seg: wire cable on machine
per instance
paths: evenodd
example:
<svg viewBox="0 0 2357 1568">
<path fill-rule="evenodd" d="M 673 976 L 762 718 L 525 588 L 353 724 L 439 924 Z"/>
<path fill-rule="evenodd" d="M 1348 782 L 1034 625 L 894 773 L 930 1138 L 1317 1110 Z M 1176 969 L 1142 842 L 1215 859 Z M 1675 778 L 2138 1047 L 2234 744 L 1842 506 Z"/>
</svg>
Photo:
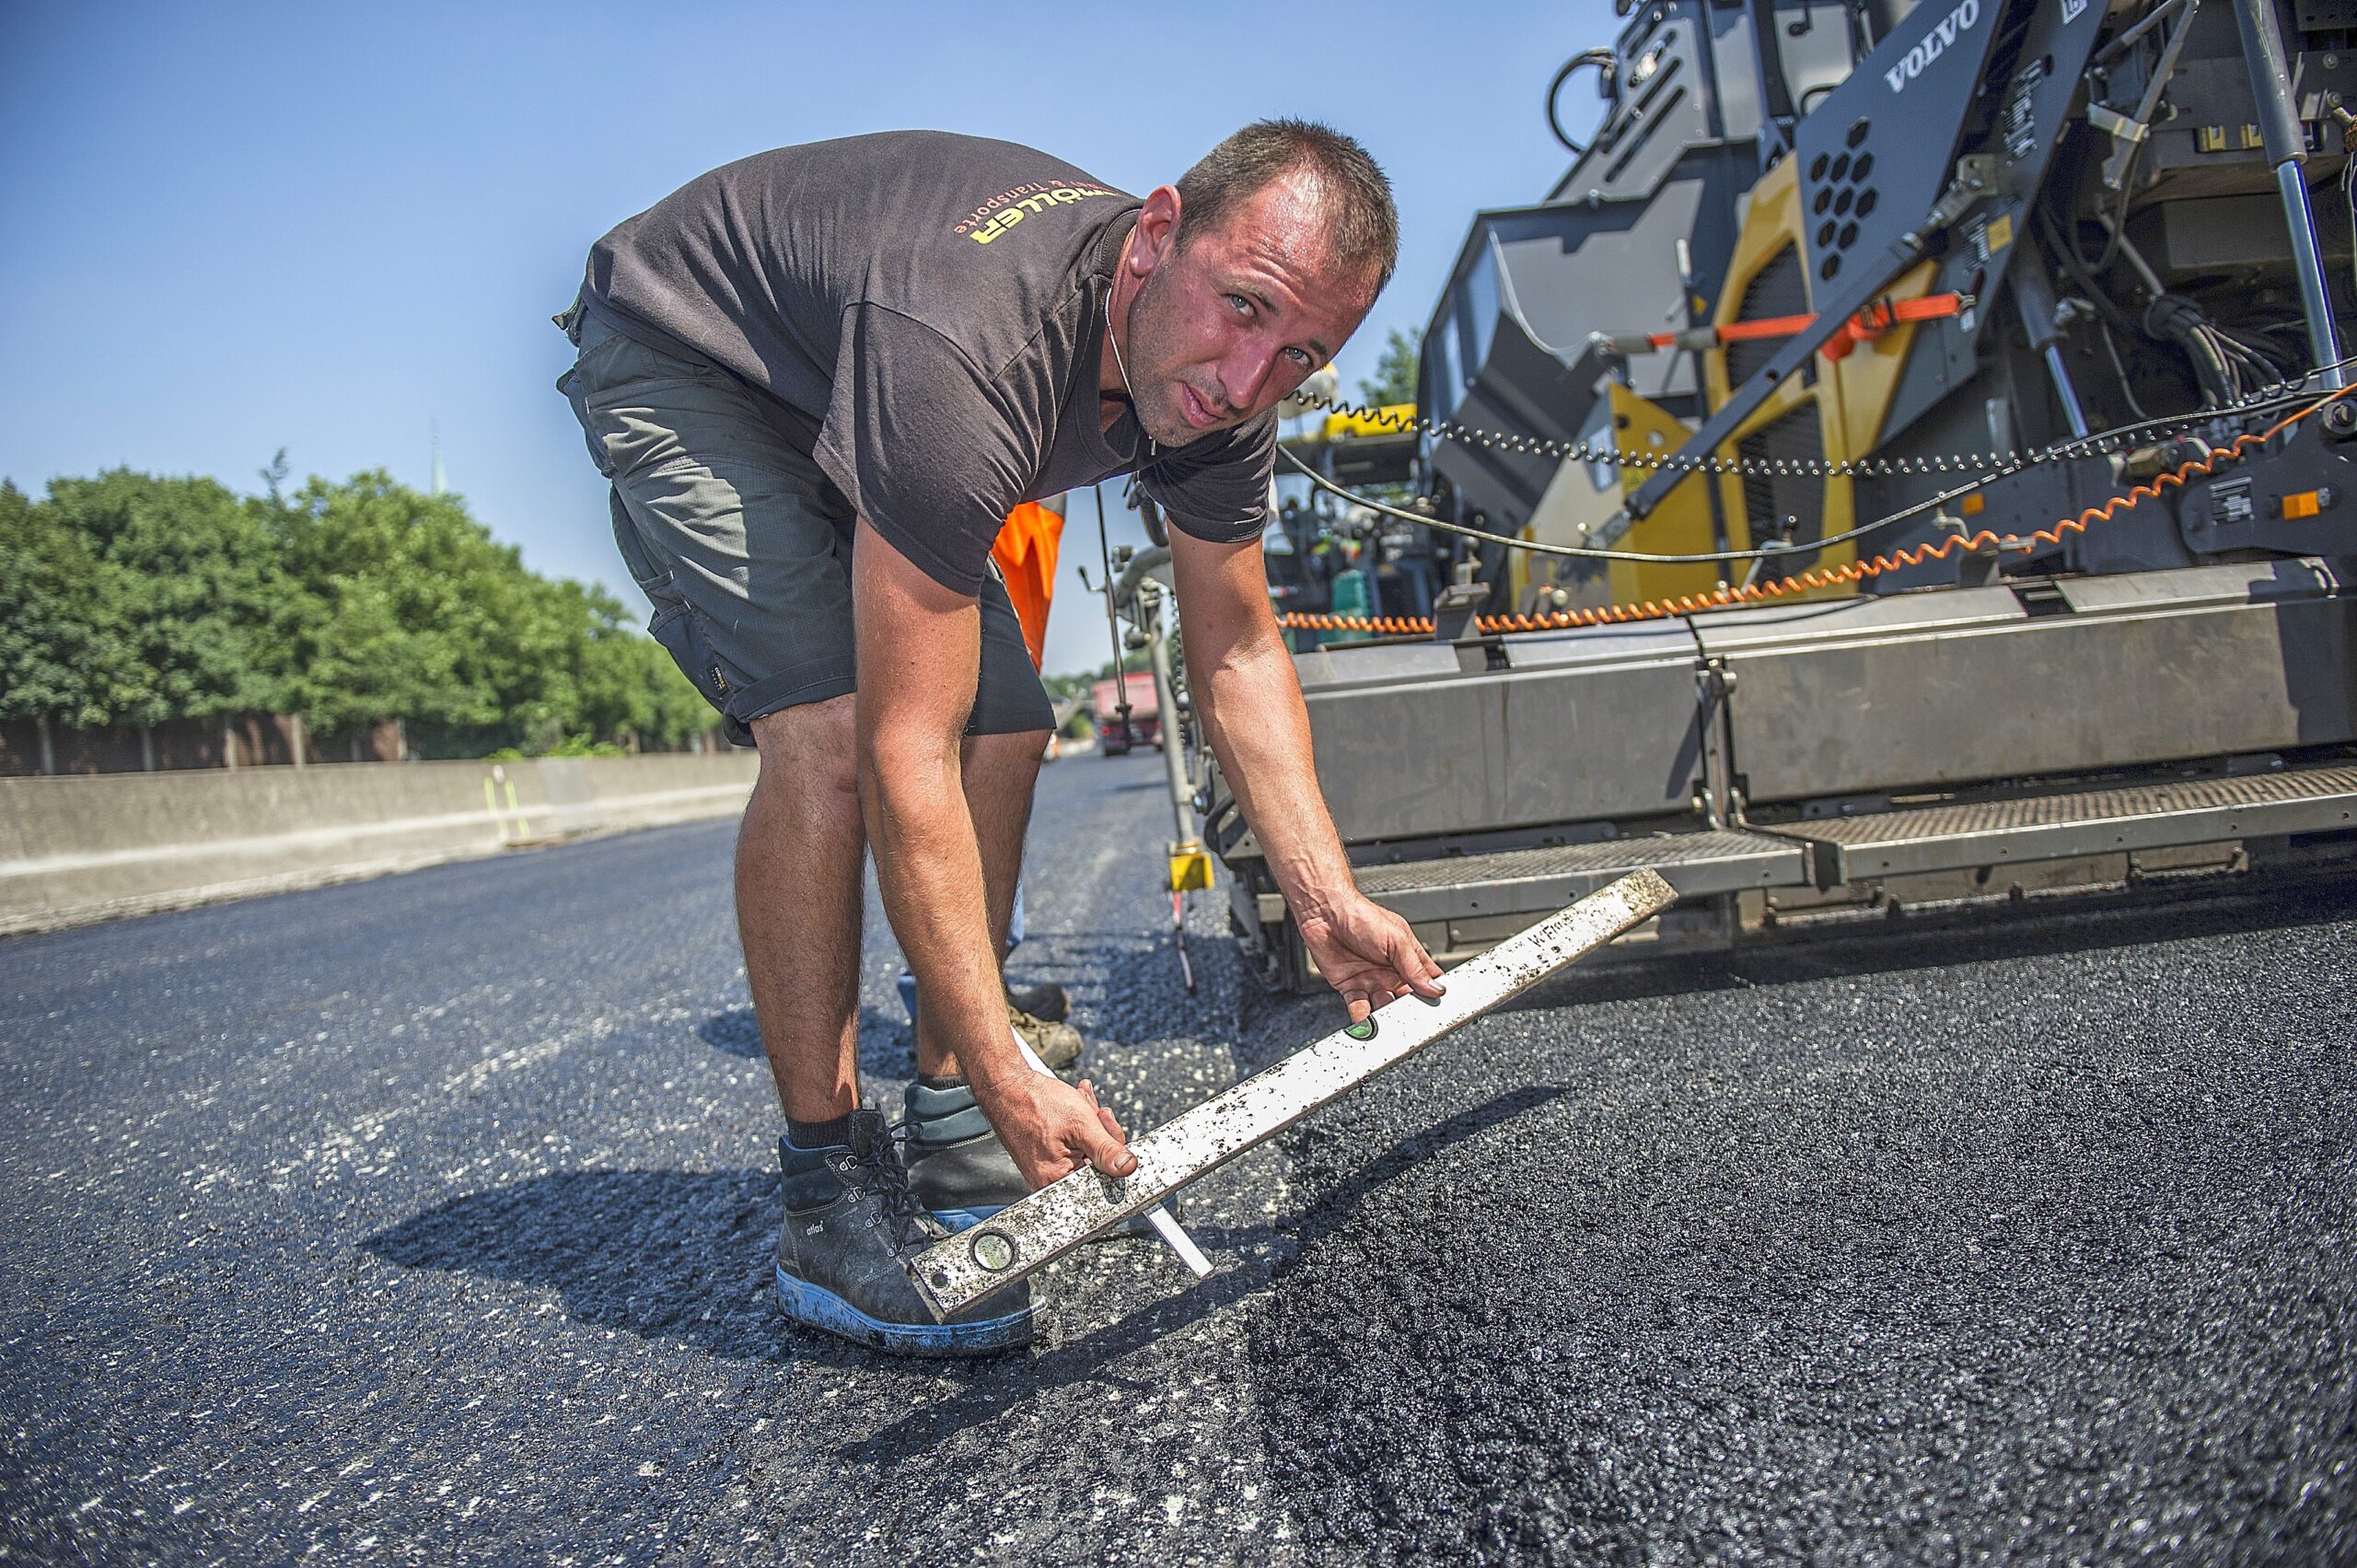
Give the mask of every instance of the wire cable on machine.
<svg viewBox="0 0 2357 1568">
<path fill-rule="evenodd" d="M 1577 158 L 1587 151 L 1587 145 L 1574 141 L 1562 128 L 1557 110 L 1557 101 L 1562 87 L 1573 74 L 1585 67 L 1595 66 L 1603 74 L 1604 96 L 1618 101 L 1617 57 L 1610 49 L 1591 49 L 1574 56 L 1560 68 L 1550 82 L 1545 99 L 1545 112 L 1548 125 L 1558 141 Z"/>
<path fill-rule="evenodd" d="M 1800 592 L 1861 582 L 1886 573 L 1944 559 L 1956 551 L 2011 550 L 2026 553 L 2043 544 L 2060 545 L 2067 533 L 2084 533 L 2090 523 L 2100 521 L 2242 458 L 2252 446 L 2261 447 L 2335 401 L 2357 392 L 2355 385 L 2328 393 L 2262 432 L 2243 432 L 2226 445 L 2162 473 L 2119 495 L 2026 536 L 2001 536 L 1984 528 L 1968 537 L 1960 531 L 1934 544 L 1902 549 L 1868 560 L 1736 587 L 1722 586 L 1709 593 L 1587 610 L 1480 617 L 1476 626 L 1483 633 L 1555 630 L 1649 620 L 1781 598 Z M 1357 631 L 1386 634 L 1430 634 L 1435 627 L 1431 618 L 1354 617 L 1291 613 L 1278 619 L 1288 629 Z M 1453 531 L 1468 531 L 1364 501 L 1379 510 Z M 1834 538 L 1790 548 L 1815 549 L 1864 530 Z M 1527 550 L 1539 548 L 1531 541 L 1504 540 L 1504 544 Z M 1724 558 L 1713 555 L 1690 559 L 1708 563 Z M 1883 518 L 1865 528 L 1884 527 L 1893 518 Z M 1561 552 L 1563 547 L 1546 547 L 1546 553 Z M 1936 500 L 1908 509 L 1918 512 Z"/>
<path fill-rule="evenodd" d="M 2101 455 L 2133 435 L 2165 426 L 2209 424 L 2223 415 L 2255 415 L 2297 403 L 2312 373 L 2287 380 L 2230 410 L 2208 410 L 2149 419 L 2116 427 L 2024 456 L 1883 517 L 1823 539 L 1747 549 L 1692 553 L 1664 553 L 1551 544 L 1518 540 L 1407 510 L 1351 491 L 1313 470 L 1288 448 L 1278 448 L 1287 462 L 1317 487 L 1379 514 L 1482 542 L 1544 555 L 1647 564 L 1710 564 L 1733 560 L 1770 560 L 1843 543 L 1931 511 L 2038 463 Z M 1363 419 L 1373 417 L 1366 410 L 1337 410 Z M 2357 364 L 2356 354 L 2335 365 Z M 1640 459 L 1623 466 L 1650 466 Z M 1947 470 L 1947 459 L 1940 459 L 1940 470 Z M 1779 464 L 1771 471 L 1790 471 Z"/>
<path fill-rule="evenodd" d="M 2099 334 L 2119 380 L 2121 392 L 2131 410 L 2141 420 L 2152 417 L 2136 398 L 2111 330 L 2111 324 L 2098 314 L 2096 323 Z"/>
<path fill-rule="evenodd" d="M 1958 473 L 1982 469 L 1997 478 L 2032 464 L 2092 454 L 2096 444 L 2151 424 L 2204 423 L 2259 412 L 2297 396 L 2317 372 L 2312 370 L 2261 388 L 2246 397 L 2178 415 L 2162 416 L 2036 451 L 2008 450 L 1831 461 L 1798 458 L 1767 460 L 1629 452 L 1613 447 L 1504 434 L 1346 402 L 1332 397 L 1306 396 L 1300 400 L 1314 409 L 1399 434 L 1416 434 L 1514 454 L 1689 474 L 1699 472 L 1759 477 L 1880 478 Z M 2357 354 L 2337 360 L 2331 369 L 2357 364 Z"/>
</svg>

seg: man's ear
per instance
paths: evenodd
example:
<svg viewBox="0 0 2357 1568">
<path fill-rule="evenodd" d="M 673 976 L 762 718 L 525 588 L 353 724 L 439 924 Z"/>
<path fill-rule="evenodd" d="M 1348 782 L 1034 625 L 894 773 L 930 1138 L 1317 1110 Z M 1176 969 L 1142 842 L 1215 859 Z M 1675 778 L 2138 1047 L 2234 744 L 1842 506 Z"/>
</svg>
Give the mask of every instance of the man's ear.
<svg viewBox="0 0 2357 1568">
<path fill-rule="evenodd" d="M 1155 188 L 1145 200 L 1137 223 L 1136 235 L 1144 243 L 1129 247 L 1125 254 L 1128 266 L 1143 281 L 1167 257 L 1177 241 L 1181 213 L 1181 199 L 1175 187 L 1167 184 Z"/>
</svg>

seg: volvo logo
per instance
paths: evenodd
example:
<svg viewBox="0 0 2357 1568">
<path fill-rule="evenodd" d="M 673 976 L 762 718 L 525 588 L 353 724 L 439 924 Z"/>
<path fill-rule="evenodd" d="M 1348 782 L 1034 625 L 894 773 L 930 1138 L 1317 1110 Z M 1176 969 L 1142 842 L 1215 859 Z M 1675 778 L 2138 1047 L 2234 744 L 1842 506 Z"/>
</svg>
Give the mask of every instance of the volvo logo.
<svg viewBox="0 0 2357 1568">
<path fill-rule="evenodd" d="M 1894 94 L 1901 91 L 1964 33 L 1975 27 L 1981 12 L 1981 0 L 1963 0 L 1928 33 L 1910 48 L 1899 63 L 1885 71 L 1886 79 Z"/>
</svg>

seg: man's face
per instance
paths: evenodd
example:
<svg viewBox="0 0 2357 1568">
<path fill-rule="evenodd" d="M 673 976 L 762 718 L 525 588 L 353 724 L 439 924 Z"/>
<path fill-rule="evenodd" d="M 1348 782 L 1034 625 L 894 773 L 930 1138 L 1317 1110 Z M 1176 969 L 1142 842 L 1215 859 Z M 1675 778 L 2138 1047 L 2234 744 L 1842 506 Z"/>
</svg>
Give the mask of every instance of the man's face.
<svg viewBox="0 0 2357 1568">
<path fill-rule="evenodd" d="M 1272 408 L 1337 352 L 1373 303 L 1375 279 L 1337 271 L 1328 261 L 1314 189 L 1292 178 L 1279 180 L 1230 209 L 1217 227 L 1196 233 L 1157 223 L 1151 200 L 1132 251 L 1155 260 L 1130 308 L 1124 345 L 1139 424 L 1161 446 L 1178 446 L 1245 422 Z"/>
</svg>

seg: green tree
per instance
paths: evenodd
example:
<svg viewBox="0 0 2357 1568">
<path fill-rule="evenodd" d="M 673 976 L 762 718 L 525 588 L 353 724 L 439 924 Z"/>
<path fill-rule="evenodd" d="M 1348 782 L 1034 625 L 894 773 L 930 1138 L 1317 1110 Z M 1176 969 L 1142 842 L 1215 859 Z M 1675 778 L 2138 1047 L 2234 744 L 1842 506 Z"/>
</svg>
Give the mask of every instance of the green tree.
<svg viewBox="0 0 2357 1568">
<path fill-rule="evenodd" d="M 292 589 L 275 628 L 293 656 L 292 703 L 320 732 L 335 735 L 385 719 L 401 719 L 465 729 L 493 730 L 505 715 L 486 669 L 486 645 L 499 638 L 505 604 L 499 548 L 453 498 L 422 496 L 377 470 L 336 485 L 316 477 L 272 510 Z"/>
<path fill-rule="evenodd" d="M 38 502 L 0 482 L 0 717 L 40 717 L 80 726 L 248 711 L 296 712 L 327 738 L 397 718 L 441 754 L 477 755 L 505 746 L 533 753 L 616 742 L 679 747 L 714 722 L 702 698 L 611 593 L 531 572 L 453 496 L 426 496 L 372 471 L 338 483 L 317 478 L 289 494 L 283 453 L 263 473 L 268 494 L 242 499 L 210 479 L 163 479 L 122 470 L 54 482 Z"/>
<path fill-rule="evenodd" d="M 38 504 L 8 488 L 0 507 L 0 714 L 45 716 L 69 725 L 145 724 L 273 705 L 284 669 L 265 633 L 280 585 L 273 541 L 257 517 L 234 494 L 210 479 L 160 479 L 118 468 L 91 479 L 55 480 Z"/>
<path fill-rule="evenodd" d="M 1372 377 L 1358 382 L 1362 401 L 1370 408 L 1416 401 L 1419 362 L 1419 343 L 1406 331 L 1395 327 L 1389 331 Z"/>
<path fill-rule="evenodd" d="M 122 688 L 109 717 L 140 723 L 271 709 L 284 699 L 287 665 L 268 630 L 284 587 L 274 541 L 261 516 L 219 482 L 204 478 L 159 478 L 117 468 L 91 479 L 61 479 L 50 484 L 47 506 L 57 527 L 101 563 L 92 604 L 136 660 L 138 678 Z"/>
<path fill-rule="evenodd" d="M 122 574 L 61 519 L 54 506 L 29 499 L 12 484 L 0 481 L 0 718 L 45 718 L 73 726 L 99 726 L 139 711 L 154 700 L 155 678 L 135 653 Z"/>
<path fill-rule="evenodd" d="M 635 738 L 642 745 L 679 746 L 712 724 L 712 712 L 659 646 L 630 626 L 626 608 L 605 590 L 530 572 L 515 548 L 498 543 L 456 495 L 428 496 L 371 471 L 337 485 L 315 478 L 278 508 L 289 574 L 296 587 L 283 623 L 296 645 L 301 706 L 316 727 L 330 735 L 392 717 L 411 722 L 422 749 L 470 754 L 510 747 L 529 754 L 596 741 Z"/>
</svg>

